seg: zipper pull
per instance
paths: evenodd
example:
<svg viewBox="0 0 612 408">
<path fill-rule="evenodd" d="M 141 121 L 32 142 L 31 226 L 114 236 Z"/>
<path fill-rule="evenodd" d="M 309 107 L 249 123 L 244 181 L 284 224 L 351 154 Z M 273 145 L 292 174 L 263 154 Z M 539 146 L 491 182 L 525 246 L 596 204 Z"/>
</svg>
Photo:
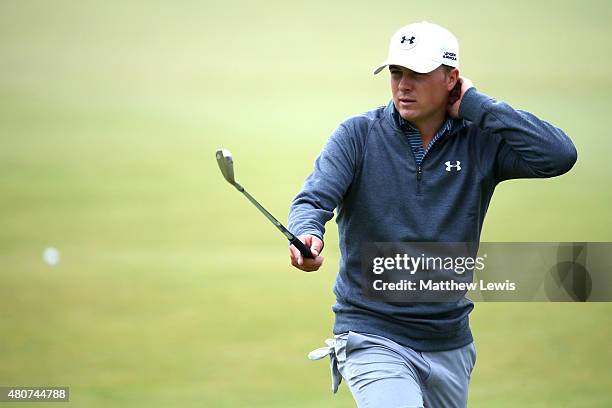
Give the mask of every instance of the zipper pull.
<svg viewBox="0 0 612 408">
<path fill-rule="evenodd" d="M 417 181 L 420 181 L 422 176 L 422 170 L 421 166 L 418 166 L 417 169 Z"/>
</svg>

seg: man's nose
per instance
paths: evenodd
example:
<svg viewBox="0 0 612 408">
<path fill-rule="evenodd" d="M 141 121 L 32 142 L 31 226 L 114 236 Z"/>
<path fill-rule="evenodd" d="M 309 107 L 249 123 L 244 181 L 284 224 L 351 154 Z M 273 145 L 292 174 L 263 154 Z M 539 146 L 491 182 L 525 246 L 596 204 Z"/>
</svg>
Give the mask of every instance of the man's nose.
<svg viewBox="0 0 612 408">
<path fill-rule="evenodd" d="M 399 88 L 402 90 L 410 90 L 414 87 L 414 82 L 410 75 L 408 75 L 404 74 L 399 84 Z"/>
</svg>

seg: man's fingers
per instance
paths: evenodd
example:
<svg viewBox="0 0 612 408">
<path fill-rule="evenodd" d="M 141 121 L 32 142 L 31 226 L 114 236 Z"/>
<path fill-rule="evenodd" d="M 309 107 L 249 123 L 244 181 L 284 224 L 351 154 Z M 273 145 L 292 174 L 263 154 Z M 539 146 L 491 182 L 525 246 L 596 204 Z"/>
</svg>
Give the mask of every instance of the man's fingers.
<svg viewBox="0 0 612 408">
<path fill-rule="evenodd" d="M 323 262 L 324 258 L 322 256 L 318 256 L 314 259 L 304 259 L 303 263 L 303 267 L 313 270 L 319 269 Z"/>
<path fill-rule="evenodd" d="M 297 260 L 299 265 L 303 265 L 304 263 L 304 257 L 300 251 L 298 250 Z"/>
<path fill-rule="evenodd" d="M 323 247 L 323 241 L 322 241 L 316 237 L 312 237 L 311 247 L 311 251 L 315 256 L 315 257 L 319 255 Z"/>
<path fill-rule="evenodd" d="M 310 272 L 317 271 L 321 266 L 325 258 L 318 256 L 314 259 L 306 259 L 302 258 L 302 262 L 301 264 L 291 255 L 291 265 L 301 270 L 306 272 Z"/>
<path fill-rule="evenodd" d="M 296 267 L 296 268 L 300 269 L 300 266 L 298 264 L 296 259 L 292 257 L 291 258 L 291 262 L 292 266 Z"/>
<path fill-rule="evenodd" d="M 299 251 L 295 246 L 291 245 L 288 246 L 289 250 L 292 261 L 297 261 L 299 255 Z"/>
<path fill-rule="evenodd" d="M 314 258 L 305 258 L 297 248 L 293 245 L 289 246 L 291 260 L 291 264 L 298 269 L 308 272 L 317 271 L 323 263 L 323 257 L 320 256 L 320 252 L 323 247 L 323 241 L 317 237 L 312 235 L 302 235 L 297 238 L 308 248 L 309 248 Z"/>
<path fill-rule="evenodd" d="M 317 263 L 313 264 L 306 262 L 305 261 L 304 265 L 299 266 L 299 269 L 306 272 L 312 272 L 316 271 L 320 268 L 321 264 Z"/>
</svg>

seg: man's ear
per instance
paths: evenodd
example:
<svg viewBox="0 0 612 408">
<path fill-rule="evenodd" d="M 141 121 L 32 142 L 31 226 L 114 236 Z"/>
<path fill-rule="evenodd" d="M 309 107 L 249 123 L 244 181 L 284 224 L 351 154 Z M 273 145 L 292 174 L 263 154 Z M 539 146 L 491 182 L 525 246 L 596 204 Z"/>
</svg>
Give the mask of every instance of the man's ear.
<svg viewBox="0 0 612 408">
<path fill-rule="evenodd" d="M 454 88 L 458 81 L 459 77 L 459 72 L 458 68 L 453 68 L 447 75 L 447 89 L 449 92 Z"/>
</svg>

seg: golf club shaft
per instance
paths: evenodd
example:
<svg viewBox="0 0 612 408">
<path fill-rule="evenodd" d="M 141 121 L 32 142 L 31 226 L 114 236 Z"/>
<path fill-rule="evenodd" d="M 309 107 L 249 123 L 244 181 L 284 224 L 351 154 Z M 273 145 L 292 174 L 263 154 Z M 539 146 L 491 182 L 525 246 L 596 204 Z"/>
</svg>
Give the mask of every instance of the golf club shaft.
<svg viewBox="0 0 612 408">
<path fill-rule="evenodd" d="M 264 214 L 280 231 L 284 234 L 291 244 L 295 246 L 305 258 L 313 259 L 315 258 L 311 251 L 301 242 L 299 238 L 286 229 L 278 220 L 261 205 L 239 184 L 235 183 L 236 189 L 244 194 L 254 206 L 258 208 L 260 212 Z"/>
</svg>

